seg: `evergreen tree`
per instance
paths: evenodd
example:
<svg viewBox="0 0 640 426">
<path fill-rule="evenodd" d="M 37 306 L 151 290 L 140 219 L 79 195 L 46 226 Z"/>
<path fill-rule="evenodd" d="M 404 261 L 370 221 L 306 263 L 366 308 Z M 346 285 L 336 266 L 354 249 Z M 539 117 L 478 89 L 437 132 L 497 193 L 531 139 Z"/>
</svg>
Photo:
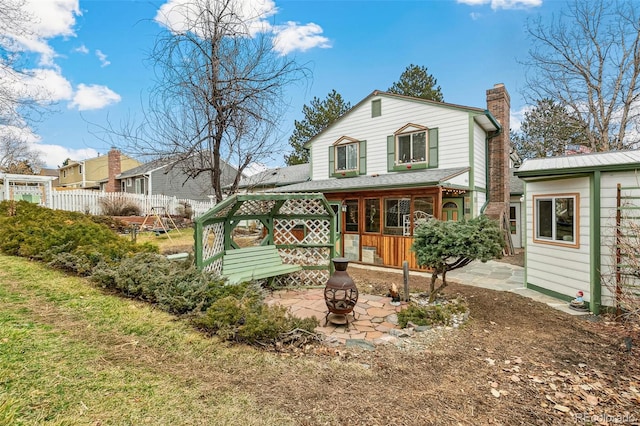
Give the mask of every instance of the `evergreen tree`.
<svg viewBox="0 0 640 426">
<path fill-rule="evenodd" d="M 304 120 L 300 121 L 296 120 L 294 123 L 295 127 L 294 131 L 289 140 L 289 142 L 293 148 L 293 152 L 289 155 L 285 155 L 285 160 L 287 165 L 305 164 L 309 162 L 309 152 L 304 146 L 304 144 L 349 110 L 351 107 L 350 103 L 344 101 L 341 95 L 334 90 L 328 94 L 326 99 L 322 100 L 316 97 L 311 101 L 310 105 L 303 105 Z"/>
<path fill-rule="evenodd" d="M 590 145 L 586 133 L 586 126 L 577 118 L 571 114 L 561 105 L 549 99 L 538 100 L 535 107 L 531 110 L 526 112 L 519 132 L 512 132 L 511 139 L 513 147 L 522 159 L 562 155 L 566 154 L 569 148 Z"/>
<path fill-rule="evenodd" d="M 427 67 L 410 64 L 401 75 L 399 80 L 392 85 L 387 92 L 403 95 L 426 99 L 441 102 L 445 102 L 439 85 L 437 87 L 437 80 L 428 72 Z"/>
</svg>

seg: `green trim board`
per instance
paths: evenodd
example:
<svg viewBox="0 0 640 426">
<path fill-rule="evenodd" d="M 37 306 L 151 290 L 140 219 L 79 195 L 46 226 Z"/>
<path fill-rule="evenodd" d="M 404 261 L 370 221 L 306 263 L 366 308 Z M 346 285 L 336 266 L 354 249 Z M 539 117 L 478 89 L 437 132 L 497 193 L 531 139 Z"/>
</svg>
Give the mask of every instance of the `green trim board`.
<svg viewBox="0 0 640 426">
<path fill-rule="evenodd" d="M 514 175 L 522 178 L 531 177 L 537 177 L 559 175 L 565 175 L 588 174 L 597 171 L 601 172 L 618 171 L 625 171 L 640 170 L 640 164 L 634 163 L 630 164 L 616 164 L 596 165 L 551 169 L 516 171 L 515 170 Z"/>
<path fill-rule="evenodd" d="M 591 200 L 590 223 L 590 228 L 591 232 L 590 239 L 590 244 L 591 248 L 590 255 L 590 274 L 591 278 L 590 289 L 593 306 L 592 312 L 598 316 L 601 305 L 602 284 L 601 273 L 601 181 L 601 175 L 600 171 L 595 171 L 590 179 L 590 196 Z"/>
<path fill-rule="evenodd" d="M 569 302 L 573 300 L 576 297 L 566 295 L 533 284 L 526 282 L 526 288 L 530 289 L 545 295 Z M 584 303 L 588 306 L 590 305 L 588 301 Z"/>
</svg>

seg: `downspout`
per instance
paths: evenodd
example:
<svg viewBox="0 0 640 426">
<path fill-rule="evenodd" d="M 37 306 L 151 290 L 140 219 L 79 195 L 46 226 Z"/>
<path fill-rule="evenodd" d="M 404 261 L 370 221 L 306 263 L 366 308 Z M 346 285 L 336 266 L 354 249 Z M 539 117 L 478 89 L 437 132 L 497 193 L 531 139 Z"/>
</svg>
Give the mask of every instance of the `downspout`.
<svg viewBox="0 0 640 426">
<path fill-rule="evenodd" d="M 151 176 L 151 172 L 150 172 L 143 175 L 147 177 L 147 190 L 146 188 L 147 195 L 151 195 L 153 194 L 152 189 L 152 183 Z"/>
<path fill-rule="evenodd" d="M 590 243 L 592 248 L 590 262 L 591 266 L 590 275 L 590 289 L 591 297 L 590 310 L 595 315 L 599 314 L 601 306 L 601 288 L 602 284 L 601 273 L 601 206 L 600 202 L 601 190 L 601 171 L 595 170 L 591 178 L 592 181 L 590 193 L 592 207 L 590 217 L 590 230 L 591 228 Z"/>
</svg>

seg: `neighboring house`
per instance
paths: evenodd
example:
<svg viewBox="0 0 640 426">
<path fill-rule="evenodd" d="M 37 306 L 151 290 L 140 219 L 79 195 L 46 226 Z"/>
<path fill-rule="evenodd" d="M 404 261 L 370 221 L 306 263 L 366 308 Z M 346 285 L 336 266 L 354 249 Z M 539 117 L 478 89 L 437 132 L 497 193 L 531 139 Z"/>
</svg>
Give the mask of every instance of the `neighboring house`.
<svg viewBox="0 0 640 426">
<path fill-rule="evenodd" d="M 504 227 L 508 227 L 509 195 L 509 124 L 510 98 L 503 84 L 498 84 L 487 91 L 487 109 L 443 103 L 378 91 L 373 92 L 304 145 L 311 153 L 311 180 L 278 188 L 271 191 L 290 192 L 322 192 L 338 215 L 340 235 L 338 250 L 350 260 L 399 267 L 407 260 L 411 268 L 419 268 L 410 249 L 415 226 L 430 218 L 449 220 L 474 217 L 482 213 L 499 220 Z"/>
<path fill-rule="evenodd" d="M 525 281 L 527 287 L 567 300 L 575 298 L 578 291 L 583 291 L 585 301 L 589 302 L 591 312 L 598 313 L 602 305 L 613 306 L 612 292 L 607 287 L 608 280 L 615 275 L 616 217 L 619 210 L 618 185 L 620 185 L 621 197 L 636 210 L 630 213 L 638 219 L 637 209 L 640 205 L 640 151 L 621 151 L 526 160 L 514 174 L 525 181 L 526 229 L 526 246 Z"/>
<path fill-rule="evenodd" d="M 247 192 L 253 192 L 267 189 L 276 188 L 288 185 L 304 182 L 310 180 L 310 164 L 301 164 L 291 166 L 269 169 L 241 179 L 238 189 Z"/>
<path fill-rule="evenodd" d="M 54 188 L 58 186 L 59 184 L 59 171 L 58 169 L 46 168 L 41 168 L 39 174 L 41 176 L 46 176 L 55 178 L 51 181 Z"/>
<path fill-rule="evenodd" d="M 109 192 L 116 192 L 118 188 L 115 181 L 115 176 L 120 173 L 141 165 L 139 161 L 122 154 L 117 149 L 113 148 L 105 155 L 81 161 L 70 161 L 65 165 L 59 168 L 59 186 L 64 188 L 89 189 L 100 189 L 100 182 L 107 180 L 107 182 L 103 189 Z"/>
<path fill-rule="evenodd" d="M 524 238 L 523 225 L 526 219 L 524 206 L 524 182 L 519 178 L 514 175 L 518 168 L 510 168 L 510 195 L 509 218 L 509 227 L 512 239 L 512 243 L 515 249 L 520 249 L 524 247 Z"/>
<path fill-rule="evenodd" d="M 175 161 L 161 160 L 147 163 L 121 173 L 116 176 L 120 192 L 150 195 L 159 195 L 174 196 L 181 199 L 188 199 L 198 201 L 209 201 L 215 196 L 209 173 L 202 173 L 193 179 L 185 174 Z M 222 161 L 222 174 L 221 179 L 222 187 L 231 185 L 235 179 L 238 172 L 236 168 Z"/>
</svg>

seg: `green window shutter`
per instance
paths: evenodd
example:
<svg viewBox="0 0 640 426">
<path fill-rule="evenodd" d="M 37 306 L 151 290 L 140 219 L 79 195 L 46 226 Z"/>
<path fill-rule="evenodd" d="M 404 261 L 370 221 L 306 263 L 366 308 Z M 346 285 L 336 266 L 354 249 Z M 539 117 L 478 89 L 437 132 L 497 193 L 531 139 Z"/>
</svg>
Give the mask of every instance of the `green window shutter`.
<svg viewBox="0 0 640 426">
<path fill-rule="evenodd" d="M 359 174 L 362 175 L 366 175 L 367 171 L 366 166 L 366 141 L 360 141 L 359 144 Z"/>
<path fill-rule="evenodd" d="M 429 149 L 428 168 L 438 168 L 438 129 L 429 129 Z"/>
<path fill-rule="evenodd" d="M 395 163 L 395 136 L 393 135 L 389 135 L 391 136 L 387 136 L 387 151 L 388 167 L 388 171 L 390 172 L 394 171 Z"/>
<path fill-rule="evenodd" d="M 329 167 L 328 174 L 329 172 L 329 177 L 333 177 L 334 175 L 335 170 L 334 159 L 335 151 L 334 146 L 329 146 Z"/>
</svg>

